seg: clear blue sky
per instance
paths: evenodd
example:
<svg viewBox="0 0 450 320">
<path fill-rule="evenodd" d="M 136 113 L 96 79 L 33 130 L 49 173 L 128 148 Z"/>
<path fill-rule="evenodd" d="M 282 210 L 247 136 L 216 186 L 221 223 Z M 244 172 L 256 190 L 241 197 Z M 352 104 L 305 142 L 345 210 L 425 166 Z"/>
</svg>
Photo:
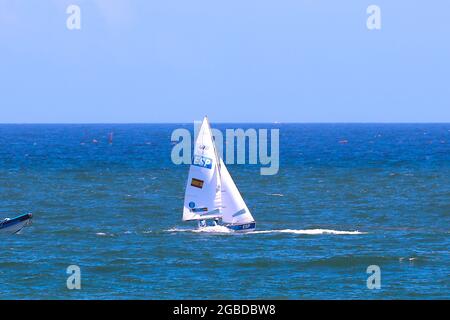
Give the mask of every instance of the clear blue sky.
<svg viewBox="0 0 450 320">
<path fill-rule="evenodd" d="M 166 0 L 162 1 L 142 0 L 0 0 L 0 123 L 15 123 L 182 122 L 192 122 L 207 114 L 213 122 L 450 122 L 450 1 L 373 0 L 369 1 L 271 0 Z M 70 3 L 81 6 L 81 31 L 71 31 L 66 28 L 66 8 Z M 366 29 L 367 8 L 371 3 L 381 6 L 382 28 L 378 32 Z"/>
</svg>

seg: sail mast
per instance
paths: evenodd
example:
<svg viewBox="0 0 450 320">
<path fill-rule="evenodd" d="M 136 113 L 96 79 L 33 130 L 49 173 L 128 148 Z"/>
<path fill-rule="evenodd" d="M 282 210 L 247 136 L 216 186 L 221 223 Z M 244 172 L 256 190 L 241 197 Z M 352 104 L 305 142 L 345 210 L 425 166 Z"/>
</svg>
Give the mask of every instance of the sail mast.
<svg viewBox="0 0 450 320">
<path fill-rule="evenodd" d="M 211 127 L 207 115 L 205 115 L 205 119 L 208 126 L 210 137 L 211 135 L 211 139 L 213 142 L 213 147 L 217 161 L 217 167 L 219 175 L 219 178 L 221 175 L 220 171 L 221 165 L 221 163 L 220 158 L 217 152 L 214 136 L 213 136 Z"/>
</svg>

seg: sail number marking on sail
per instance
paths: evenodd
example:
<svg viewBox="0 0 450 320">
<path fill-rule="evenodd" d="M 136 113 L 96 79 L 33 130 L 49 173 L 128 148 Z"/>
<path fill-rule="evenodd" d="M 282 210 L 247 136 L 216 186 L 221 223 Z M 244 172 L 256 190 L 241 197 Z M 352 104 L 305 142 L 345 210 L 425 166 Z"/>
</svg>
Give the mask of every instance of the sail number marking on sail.
<svg viewBox="0 0 450 320">
<path fill-rule="evenodd" d="M 213 168 L 212 167 L 212 159 L 210 158 L 198 155 L 194 155 L 194 157 L 192 165 L 209 169 Z"/>
</svg>

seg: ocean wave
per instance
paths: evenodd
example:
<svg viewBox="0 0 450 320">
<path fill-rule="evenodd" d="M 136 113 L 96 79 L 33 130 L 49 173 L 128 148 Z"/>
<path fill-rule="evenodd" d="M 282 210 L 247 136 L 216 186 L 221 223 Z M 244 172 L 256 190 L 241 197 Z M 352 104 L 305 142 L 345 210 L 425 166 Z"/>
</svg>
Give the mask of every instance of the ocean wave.
<svg viewBox="0 0 450 320">
<path fill-rule="evenodd" d="M 98 232 L 94 234 L 98 235 L 96 236 L 108 237 L 112 237 L 116 236 L 112 233 Z"/>
<path fill-rule="evenodd" d="M 246 234 L 264 234 L 285 233 L 290 234 L 313 235 L 359 235 L 366 234 L 366 232 L 354 231 L 347 231 L 327 229 L 281 229 L 277 230 L 257 230 L 243 233 Z M 226 234 L 235 233 L 239 233 L 231 230 L 224 226 L 208 226 L 208 227 L 192 229 L 188 229 L 172 228 L 164 231 L 169 232 L 182 232 L 205 233 L 228 233 Z"/>
<path fill-rule="evenodd" d="M 282 229 L 278 230 L 257 230 L 249 233 L 257 234 L 278 233 L 303 234 L 301 235 L 322 235 L 326 234 L 341 235 L 357 235 L 366 234 L 366 232 L 354 231 L 346 231 L 327 229 L 303 229 L 305 230 L 299 229 Z"/>
</svg>

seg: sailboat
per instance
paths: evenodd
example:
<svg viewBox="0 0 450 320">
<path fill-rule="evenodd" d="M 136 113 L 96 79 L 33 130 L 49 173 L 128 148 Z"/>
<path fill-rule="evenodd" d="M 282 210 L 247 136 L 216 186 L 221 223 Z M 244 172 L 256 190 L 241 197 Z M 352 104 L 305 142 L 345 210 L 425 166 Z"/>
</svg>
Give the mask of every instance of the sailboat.
<svg viewBox="0 0 450 320">
<path fill-rule="evenodd" d="M 187 184 L 185 194 L 183 214 L 183 221 L 198 221 L 199 228 L 208 227 L 208 222 L 212 221 L 214 225 L 221 225 L 226 227 L 231 230 L 242 232 L 251 231 L 255 229 L 256 223 L 223 161 L 218 155 L 212 134 L 211 128 L 206 115 L 203 120 L 197 137 L 195 143 L 193 160 L 190 166 Z"/>
<path fill-rule="evenodd" d="M 0 234 L 5 233 L 13 234 L 18 233 L 26 226 L 27 226 L 31 223 L 32 215 L 31 213 L 26 213 L 28 214 L 23 214 L 14 218 L 4 218 L 6 219 L 0 221 Z"/>
</svg>

